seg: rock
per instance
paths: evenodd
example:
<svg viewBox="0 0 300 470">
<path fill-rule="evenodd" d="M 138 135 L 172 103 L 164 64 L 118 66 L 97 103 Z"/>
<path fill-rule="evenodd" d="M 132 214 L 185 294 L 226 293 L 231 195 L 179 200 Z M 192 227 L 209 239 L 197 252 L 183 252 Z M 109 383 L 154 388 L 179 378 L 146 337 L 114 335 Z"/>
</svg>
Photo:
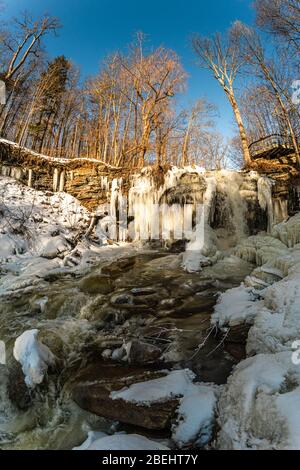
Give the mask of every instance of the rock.
<svg viewBox="0 0 300 470">
<path fill-rule="evenodd" d="M 192 297 L 194 298 L 190 298 L 185 301 L 182 306 L 175 310 L 175 313 L 179 315 L 191 314 L 198 313 L 202 313 L 200 312 L 206 313 L 209 311 L 211 311 L 216 302 L 216 298 L 209 296 L 205 297 L 197 296 Z"/>
<path fill-rule="evenodd" d="M 165 299 L 161 300 L 160 305 L 165 308 L 171 308 L 175 306 L 178 301 L 177 299 L 173 298 L 167 298 L 169 299 Z"/>
<path fill-rule="evenodd" d="M 160 348 L 154 345 L 144 342 L 136 340 L 132 340 L 128 356 L 128 361 L 133 364 L 144 364 L 151 363 L 157 361 L 160 357 L 162 352 Z"/>
<path fill-rule="evenodd" d="M 65 237 L 59 235 L 57 236 L 53 236 L 50 238 L 45 237 L 40 240 L 41 247 L 38 253 L 41 257 L 49 259 L 52 259 L 67 251 L 71 248 L 69 243 L 68 242 L 65 238 Z"/>
<path fill-rule="evenodd" d="M 112 360 L 115 361 L 121 361 L 123 357 L 124 357 L 126 353 L 126 352 L 122 345 L 121 347 L 117 348 L 118 349 L 113 350 L 111 357 Z"/>
<path fill-rule="evenodd" d="M 32 398 L 28 389 L 25 383 L 24 376 L 21 365 L 16 361 L 14 361 L 12 366 L 9 368 L 8 377 L 8 384 L 7 386 L 8 396 L 11 402 L 20 410 L 25 411 L 31 407 L 32 403 Z"/>
<path fill-rule="evenodd" d="M 128 257 L 130 258 L 125 258 L 118 260 L 114 262 L 109 265 L 103 267 L 102 270 L 103 273 L 113 275 L 117 275 L 123 272 L 125 272 L 132 268 L 132 267 L 135 263 L 135 257 Z"/>
<path fill-rule="evenodd" d="M 116 367 L 109 365 L 106 369 L 97 367 L 97 376 L 102 378 L 97 381 L 90 374 L 86 377 L 88 381 L 79 383 L 75 386 L 72 392 L 72 396 L 77 405 L 85 410 L 105 418 L 122 422 L 122 423 L 140 427 L 151 430 L 159 430 L 170 429 L 172 418 L 174 417 L 179 400 L 175 399 L 171 399 L 161 403 L 145 404 L 145 405 L 130 403 L 120 399 L 113 400 L 110 396 L 111 391 L 119 390 L 134 383 L 159 377 L 160 376 L 152 373 L 142 372 L 142 369 L 130 369 L 123 367 Z"/>
<path fill-rule="evenodd" d="M 108 359 L 110 358 L 112 354 L 112 350 L 110 349 L 106 349 L 102 352 L 102 356 L 104 359 Z"/>
<path fill-rule="evenodd" d="M 169 241 L 166 243 L 166 247 L 170 253 L 181 253 L 185 251 L 187 242 L 187 239 L 179 239 L 181 240 Z"/>
<path fill-rule="evenodd" d="M 114 294 L 110 299 L 110 302 L 115 305 L 132 304 L 133 302 L 132 296 L 126 293 L 116 293 L 118 294 Z"/>
<path fill-rule="evenodd" d="M 55 357 L 61 360 L 65 359 L 64 358 L 64 344 L 63 339 L 59 335 L 57 331 L 55 331 L 47 329 L 44 329 L 39 331 L 39 339 L 44 345 L 48 347 Z"/>
<path fill-rule="evenodd" d="M 157 293 L 156 292 L 155 289 L 151 287 L 136 287 L 132 289 L 131 288 L 131 293 L 135 296 L 144 296 Z"/>
<path fill-rule="evenodd" d="M 155 307 L 159 304 L 160 298 L 157 294 L 152 294 L 154 295 L 144 295 L 136 296 L 133 300 L 134 304 L 139 305 L 147 305 L 150 307 Z"/>
<path fill-rule="evenodd" d="M 85 293 L 93 295 L 96 294 L 107 294 L 113 291 L 113 285 L 110 277 L 103 274 L 92 274 L 85 277 L 80 281 L 79 286 L 80 290 Z"/>
<path fill-rule="evenodd" d="M 229 343 L 246 344 L 246 343 L 248 336 L 249 330 L 251 326 L 250 324 L 242 323 L 243 324 L 239 324 L 232 326 L 230 326 L 229 333 L 227 334 L 225 343 Z"/>
</svg>

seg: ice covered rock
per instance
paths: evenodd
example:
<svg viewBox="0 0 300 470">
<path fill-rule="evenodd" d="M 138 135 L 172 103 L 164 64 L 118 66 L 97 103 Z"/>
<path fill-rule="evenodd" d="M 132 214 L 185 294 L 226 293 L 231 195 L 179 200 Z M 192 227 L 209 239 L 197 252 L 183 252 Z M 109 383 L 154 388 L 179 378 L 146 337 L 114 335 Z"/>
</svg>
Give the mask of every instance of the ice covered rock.
<svg viewBox="0 0 300 470">
<path fill-rule="evenodd" d="M 55 362 L 55 358 L 50 349 L 38 340 L 38 332 L 37 328 L 32 330 L 28 330 L 23 333 L 16 339 L 13 352 L 15 358 L 21 365 L 25 378 L 25 382 L 29 388 L 33 388 L 42 382 L 49 366 L 53 365 Z"/>
<path fill-rule="evenodd" d="M 265 291 L 263 305 L 258 313 L 253 326 L 249 332 L 247 347 L 248 354 L 263 352 L 277 352 L 290 349 L 293 342 L 300 338 L 300 318 L 299 314 L 300 304 L 300 273 L 291 272 L 287 277 L 269 287 Z"/>
<path fill-rule="evenodd" d="M 257 296 L 250 287 L 246 287 L 243 283 L 239 286 L 228 290 L 221 294 L 214 309 L 214 313 L 211 320 L 212 324 L 216 324 L 221 327 L 226 325 L 233 326 L 242 323 L 252 323 L 259 308 L 261 303 L 257 301 Z"/>
<path fill-rule="evenodd" d="M 285 245 L 289 247 L 293 247 L 300 242 L 300 215 L 299 213 L 292 217 L 288 220 L 278 224 L 273 227 L 272 231 L 272 235 L 282 241 Z"/>
<path fill-rule="evenodd" d="M 300 368 L 292 363 L 291 351 L 274 354 L 261 354 L 243 361 L 236 367 L 226 386 L 222 391 L 218 405 L 220 430 L 217 441 L 217 449 L 300 449 Z"/>
<path fill-rule="evenodd" d="M 45 258 L 52 259 L 70 250 L 71 246 L 63 236 L 58 235 L 53 237 L 39 237 L 37 244 L 40 248 L 38 253 L 41 257 Z"/>
</svg>

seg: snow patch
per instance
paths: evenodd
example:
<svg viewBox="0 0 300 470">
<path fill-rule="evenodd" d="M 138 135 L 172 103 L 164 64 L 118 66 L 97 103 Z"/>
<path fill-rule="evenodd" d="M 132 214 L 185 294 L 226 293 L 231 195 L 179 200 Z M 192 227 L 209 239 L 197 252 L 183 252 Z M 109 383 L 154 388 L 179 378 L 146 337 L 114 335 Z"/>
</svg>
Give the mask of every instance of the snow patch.
<svg viewBox="0 0 300 470">
<path fill-rule="evenodd" d="M 55 358 L 50 349 L 38 340 L 38 330 L 36 329 L 26 331 L 16 339 L 13 352 L 15 359 L 21 364 L 25 379 L 25 383 L 29 388 L 33 388 L 42 382 L 49 366 L 55 364 Z"/>
</svg>

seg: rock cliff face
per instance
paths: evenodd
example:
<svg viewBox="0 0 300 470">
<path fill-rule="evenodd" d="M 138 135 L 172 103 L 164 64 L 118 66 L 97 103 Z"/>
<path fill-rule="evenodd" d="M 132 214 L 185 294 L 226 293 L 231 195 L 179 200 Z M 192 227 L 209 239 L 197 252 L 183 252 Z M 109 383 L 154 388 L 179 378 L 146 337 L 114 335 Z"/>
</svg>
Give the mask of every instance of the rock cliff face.
<svg viewBox="0 0 300 470">
<path fill-rule="evenodd" d="M 124 168 L 114 167 L 95 159 L 57 159 L 38 154 L 8 141 L 0 139 L 0 173 L 5 176 L 14 177 L 29 186 L 46 191 L 64 191 L 75 197 L 92 212 L 100 205 L 108 204 L 112 215 L 118 219 L 118 204 L 128 197 L 128 213 L 135 218 L 135 222 L 139 227 L 145 219 L 153 217 L 151 205 L 160 204 L 176 208 L 177 213 L 173 215 L 168 214 L 169 225 L 168 229 L 172 231 L 178 220 L 184 217 L 177 208 L 186 204 L 194 205 L 203 203 L 209 206 L 209 222 L 212 228 L 228 228 L 231 224 L 238 232 L 241 228 L 241 218 L 245 219 L 249 235 L 261 230 L 267 230 L 270 224 L 281 221 L 300 210 L 300 180 L 293 156 L 283 157 L 277 160 L 257 159 L 252 163 L 252 169 L 239 172 L 225 171 L 203 171 L 197 167 L 191 167 L 184 169 L 157 168 L 151 167 L 138 172 Z M 144 209 L 140 210 L 141 203 Z"/>
<path fill-rule="evenodd" d="M 108 183 L 111 183 L 113 179 L 123 177 L 124 188 L 128 180 L 128 171 L 122 168 L 114 168 L 100 161 L 89 159 L 62 159 L 52 158 L 35 153 L 28 150 L 8 141 L 0 140 L 0 159 L 1 175 L 13 177 L 19 180 L 23 183 L 40 190 L 51 191 L 64 191 L 75 197 L 86 207 L 91 210 L 95 209 L 100 204 L 106 203 L 108 199 Z"/>
</svg>

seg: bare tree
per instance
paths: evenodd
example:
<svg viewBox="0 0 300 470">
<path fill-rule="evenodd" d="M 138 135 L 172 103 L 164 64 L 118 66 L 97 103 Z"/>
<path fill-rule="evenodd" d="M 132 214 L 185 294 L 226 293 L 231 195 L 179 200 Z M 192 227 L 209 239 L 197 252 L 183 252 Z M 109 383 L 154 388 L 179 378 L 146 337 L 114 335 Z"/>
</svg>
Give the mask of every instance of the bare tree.
<svg viewBox="0 0 300 470">
<path fill-rule="evenodd" d="M 228 38 L 224 41 L 219 33 L 210 38 L 197 36 L 193 37 L 193 48 L 199 60 L 200 66 L 208 68 L 221 86 L 225 93 L 232 107 L 239 131 L 242 144 L 244 158 L 244 162 L 247 166 L 251 164 L 251 159 L 248 146 L 248 141 L 245 128 L 239 107 L 237 101 L 234 86 L 235 81 L 238 74 L 243 63 L 241 60 L 235 43 Z"/>
<path fill-rule="evenodd" d="M 260 40 L 259 36 L 255 30 L 245 25 L 241 21 L 236 21 L 231 30 L 231 35 L 234 42 L 236 42 L 241 57 L 244 61 L 253 66 L 260 72 L 259 77 L 265 80 L 266 84 L 270 87 L 277 101 L 280 110 L 285 120 L 289 134 L 290 135 L 295 152 L 297 164 L 300 168 L 300 155 L 296 136 L 294 130 L 292 120 L 290 115 L 289 106 L 294 107 L 289 98 L 287 93 L 283 91 L 276 68 L 273 62 L 267 60 L 263 46 Z"/>
<path fill-rule="evenodd" d="M 299 0 L 255 0 L 255 6 L 257 13 L 257 24 L 268 32 L 280 38 L 285 38 L 289 44 L 295 48 L 299 54 L 300 50 L 300 5 Z"/>
<path fill-rule="evenodd" d="M 9 82 L 10 80 L 14 78 L 31 54 L 38 54 L 41 44 L 41 39 L 51 32 L 55 33 L 60 26 L 58 19 L 47 15 L 37 20 L 32 19 L 28 13 L 24 13 L 21 20 L 16 19 L 15 23 L 17 27 L 17 33 L 8 35 L 3 38 L 4 45 L 10 52 L 10 57 L 4 75 L 4 79 Z"/>
</svg>

